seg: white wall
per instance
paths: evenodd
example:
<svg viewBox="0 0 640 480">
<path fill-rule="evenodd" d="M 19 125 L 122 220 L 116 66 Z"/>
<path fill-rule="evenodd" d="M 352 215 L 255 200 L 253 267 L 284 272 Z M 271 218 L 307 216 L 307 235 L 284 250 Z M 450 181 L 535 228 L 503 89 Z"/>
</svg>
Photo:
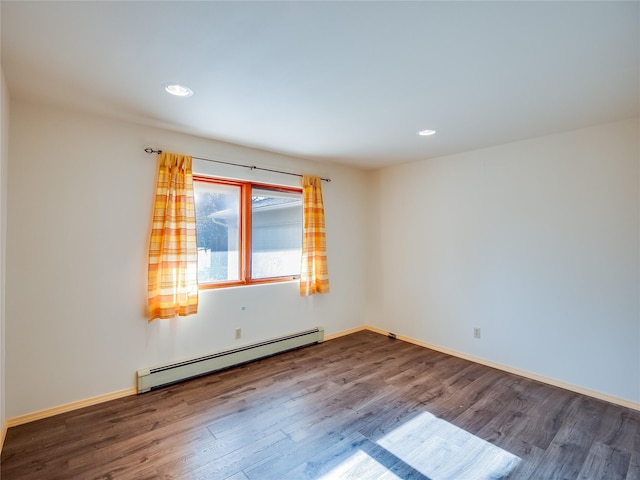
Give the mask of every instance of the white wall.
<svg viewBox="0 0 640 480">
<path fill-rule="evenodd" d="M 137 369 L 191 357 L 319 325 L 325 326 L 327 334 L 361 325 L 366 286 L 366 227 L 368 207 L 368 175 L 356 169 L 310 162 L 152 128 L 148 128 L 14 100 L 10 109 L 11 132 L 8 204 L 7 317 L 7 414 L 8 418 L 133 387 Z M 296 282 L 204 291 L 200 295 L 199 315 L 148 324 L 144 316 L 146 301 L 146 256 L 156 168 L 155 157 L 142 152 L 148 146 L 195 155 L 331 177 L 333 181 L 323 185 L 326 210 L 331 294 L 300 298 Z M 298 178 L 196 162 L 196 171 L 290 184 Z M 234 341 L 234 329 L 242 327 L 243 339 Z"/>
<path fill-rule="evenodd" d="M 0 429 L 4 424 L 6 417 L 5 399 L 6 397 L 5 381 L 6 375 L 5 370 L 6 360 L 5 335 L 5 318 L 6 264 L 6 245 L 7 203 L 6 199 L 7 193 L 8 138 L 9 136 L 9 114 L 10 102 L 8 90 L 2 69 L 0 68 L 0 103 L 1 107 L 0 118 Z"/>
<path fill-rule="evenodd" d="M 438 346 L 632 401 L 640 402 L 640 295 L 639 124 L 637 119 L 389 168 L 377 172 L 380 217 L 378 226 L 380 267 L 371 297 L 381 299 L 367 310 L 372 322 L 379 327 Z M 473 339 L 473 327 L 481 327 L 482 339 Z"/>
<path fill-rule="evenodd" d="M 4 388 L 7 418 L 133 387 L 136 370 L 319 325 L 330 333 L 369 324 L 443 347 L 633 401 L 640 401 L 640 217 L 638 120 L 623 122 L 390 168 L 371 173 L 334 165 L 320 164 L 161 130 L 118 122 L 17 100 L 8 112 L 3 101 L 2 162 L 10 157 L 8 175 L 0 169 L 1 181 L 8 181 L 7 213 L 6 308 L 6 372 Z M 330 176 L 334 181 L 325 185 L 331 294 L 300 299 L 295 283 L 202 291 L 199 315 L 148 324 L 144 316 L 146 296 L 146 259 L 156 160 L 142 151 L 147 146 L 267 167 Z M 295 178 L 195 161 L 196 171 L 291 185 Z M 9 150 L 6 154 L 7 113 L 11 124 Z M 473 326 L 482 328 L 482 339 L 472 339 Z M 242 328 L 244 339 L 234 341 L 234 329 Z"/>
</svg>

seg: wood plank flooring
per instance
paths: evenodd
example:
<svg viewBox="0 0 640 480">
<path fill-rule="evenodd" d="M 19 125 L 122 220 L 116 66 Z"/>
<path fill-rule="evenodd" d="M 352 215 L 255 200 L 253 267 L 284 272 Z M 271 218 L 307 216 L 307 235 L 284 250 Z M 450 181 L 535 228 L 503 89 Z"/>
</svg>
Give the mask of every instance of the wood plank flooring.
<svg viewBox="0 0 640 480">
<path fill-rule="evenodd" d="M 640 480 L 640 413 L 370 332 L 364 331 L 141 395 L 120 399 L 12 428 L 8 431 L 1 458 L 1 480 L 26 479 L 103 480 L 202 479 L 257 480 L 284 479 L 426 479 L 430 480 L 539 479 Z"/>
</svg>

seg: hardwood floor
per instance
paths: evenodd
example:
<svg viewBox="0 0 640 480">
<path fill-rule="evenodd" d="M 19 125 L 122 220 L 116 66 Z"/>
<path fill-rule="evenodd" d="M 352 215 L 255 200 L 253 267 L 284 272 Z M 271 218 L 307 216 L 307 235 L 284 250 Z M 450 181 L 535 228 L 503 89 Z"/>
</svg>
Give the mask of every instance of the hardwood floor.
<svg viewBox="0 0 640 480">
<path fill-rule="evenodd" d="M 120 399 L 16 427 L 8 431 L 1 459 L 1 480 L 24 479 L 137 479 L 203 479 L 258 480 L 281 479 L 428 479 L 432 480 L 539 479 L 640 480 L 640 413 L 373 333 L 364 331 L 141 395 Z"/>
</svg>

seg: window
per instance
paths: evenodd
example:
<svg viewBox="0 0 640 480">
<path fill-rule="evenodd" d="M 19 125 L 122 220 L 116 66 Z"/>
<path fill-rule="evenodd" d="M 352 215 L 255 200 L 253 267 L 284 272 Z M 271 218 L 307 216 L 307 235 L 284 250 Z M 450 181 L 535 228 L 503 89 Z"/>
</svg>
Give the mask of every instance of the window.
<svg viewBox="0 0 640 480">
<path fill-rule="evenodd" d="M 198 250 L 198 282 L 201 288 L 206 288 L 288 280 L 298 278 L 300 271 L 302 236 L 302 198 L 301 189 L 282 187 L 246 182 L 224 180 L 194 175 L 194 185 Z"/>
</svg>

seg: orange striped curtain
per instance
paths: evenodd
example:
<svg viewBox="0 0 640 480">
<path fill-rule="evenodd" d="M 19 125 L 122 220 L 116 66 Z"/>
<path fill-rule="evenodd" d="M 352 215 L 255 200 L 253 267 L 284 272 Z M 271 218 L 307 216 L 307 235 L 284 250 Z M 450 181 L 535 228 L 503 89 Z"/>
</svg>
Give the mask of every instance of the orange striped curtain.
<svg viewBox="0 0 640 480">
<path fill-rule="evenodd" d="M 197 249 L 195 211 L 192 170 L 192 157 L 163 152 L 159 158 L 157 187 L 149 251 L 148 288 L 149 322 L 157 318 L 165 319 L 197 313 L 198 299 L 197 270 Z"/>
<path fill-rule="evenodd" d="M 326 248 L 325 221 L 321 182 L 320 178 L 306 175 L 302 177 L 303 197 L 303 235 L 302 258 L 300 280 L 300 295 L 307 296 L 317 293 L 329 293 L 329 284 Z"/>
</svg>

